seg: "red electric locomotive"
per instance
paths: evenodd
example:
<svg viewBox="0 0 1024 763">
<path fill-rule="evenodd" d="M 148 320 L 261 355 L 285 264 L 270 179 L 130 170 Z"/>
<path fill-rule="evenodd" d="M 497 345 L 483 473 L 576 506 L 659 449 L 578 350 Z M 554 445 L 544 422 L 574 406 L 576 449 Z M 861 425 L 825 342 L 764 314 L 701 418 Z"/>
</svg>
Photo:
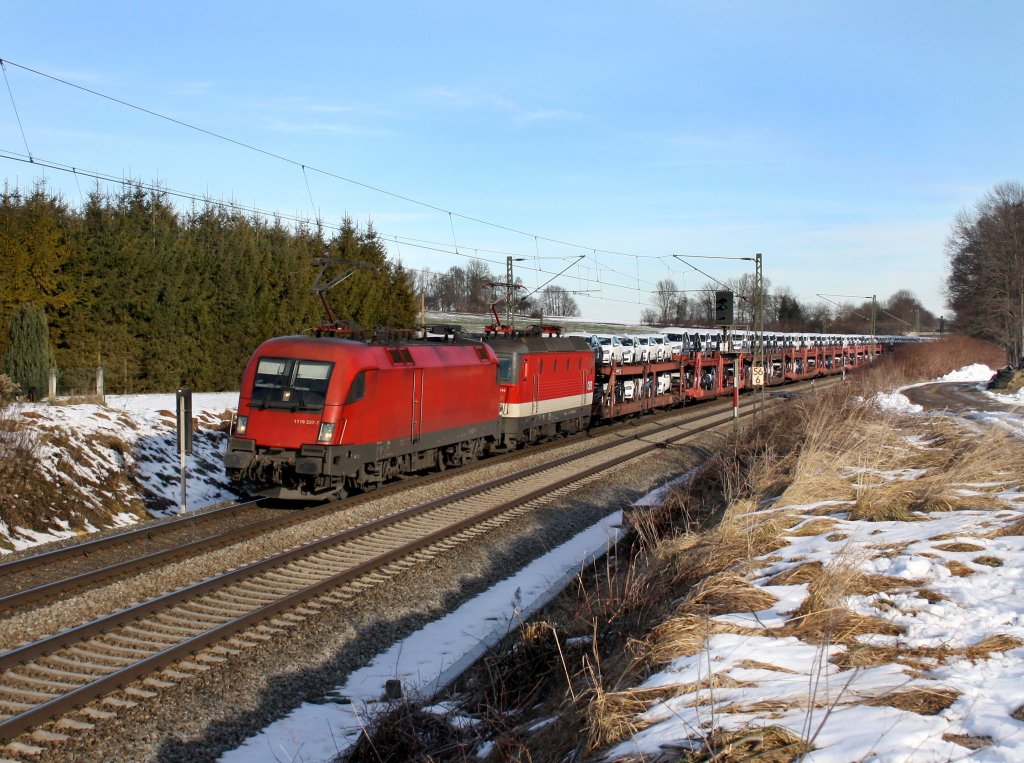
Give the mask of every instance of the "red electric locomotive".
<svg viewBox="0 0 1024 763">
<path fill-rule="evenodd" d="M 367 489 L 403 473 L 464 463 L 490 448 L 498 437 L 498 361 L 489 346 L 478 342 L 369 344 L 333 337 L 315 338 L 298 336 L 270 339 L 258 347 L 244 371 L 235 430 L 228 444 L 224 465 L 230 478 L 267 497 L 298 498 L 342 497 L 351 489 Z"/>
<path fill-rule="evenodd" d="M 498 336 L 486 339 L 499 361 L 500 417 L 501 443 L 512 448 L 531 442 L 586 429 L 590 423 L 594 399 L 595 353 L 585 339 L 549 337 L 537 335 Z"/>
</svg>

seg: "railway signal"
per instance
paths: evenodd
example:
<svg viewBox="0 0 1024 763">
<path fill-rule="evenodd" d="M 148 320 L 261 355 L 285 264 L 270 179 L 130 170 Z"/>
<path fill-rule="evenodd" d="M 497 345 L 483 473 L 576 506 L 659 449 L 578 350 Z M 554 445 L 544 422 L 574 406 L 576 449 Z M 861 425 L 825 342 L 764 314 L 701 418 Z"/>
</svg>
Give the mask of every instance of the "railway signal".
<svg viewBox="0 0 1024 763">
<path fill-rule="evenodd" d="M 718 325 L 729 325 L 733 323 L 734 313 L 734 295 L 732 291 L 715 291 L 715 323 Z"/>
</svg>

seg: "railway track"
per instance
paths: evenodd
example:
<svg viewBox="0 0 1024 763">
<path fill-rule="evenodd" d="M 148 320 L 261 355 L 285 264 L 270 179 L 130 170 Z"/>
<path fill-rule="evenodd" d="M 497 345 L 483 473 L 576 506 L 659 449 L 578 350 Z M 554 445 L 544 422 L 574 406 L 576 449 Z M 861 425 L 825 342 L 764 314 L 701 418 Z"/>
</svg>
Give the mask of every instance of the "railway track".
<svg viewBox="0 0 1024 763">
<path fill-rule="evenodd" d="M 68 596 L 111 580 L 261 536 L 300 522 L 307 522 L 394 492 L 410 489 L 408 481 L 389 484 L 373 492 L 299 510 L 263 509 L 258 501 L 240 503 L 139 528 L 17 559 L 0 564 L 0 620 L 27 607 Z M 643 426 L 657 426 L 658 422 L 705 415 L 729 408 L 724 401 L 714 401 L 709 405 L 670 411 L 644 421 Z M 462 473 L 522 455 L 518 452 L 466 465 Z M 637 420 L 630 420 L 602 429 L 601 435 L 636 429 Z M 535 453 L 565 445 L 565 439 L 532 448 L 527 452 Z M 445 477 L 431 474 L 420 477 L 420 484 Z"/>
<path fill-rule="evenodd" d="M 252 645 L 270 639 L 321 611 L 448 549 L 490 531 L 514 518 L 606 473 L 612 467 L 732 421 L 731 407 L 702 408 L 695 418 L 668 425 L 643 426 L 612 444 L 604 443 L 408 509 L 237 569 L 0 654 L 0 742 L 10 742 L 8 753 L 38 754 L 42 749 L 33 745 L 61 741 L 71 732 L 84 728 L 218 663 L 225 662 Z"/>
</svg>

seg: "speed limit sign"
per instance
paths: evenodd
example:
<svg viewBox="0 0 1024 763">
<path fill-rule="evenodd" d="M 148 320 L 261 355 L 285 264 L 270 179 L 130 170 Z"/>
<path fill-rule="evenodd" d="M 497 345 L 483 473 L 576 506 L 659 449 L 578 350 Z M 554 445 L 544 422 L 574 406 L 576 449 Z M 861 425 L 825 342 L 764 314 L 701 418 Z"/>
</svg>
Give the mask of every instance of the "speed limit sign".
<svg viewBox="0 0 1024 763">
<path fill-rule="evenodd" d="M 752 386 L 757 387 L 763 387 L 765 383 L 765 379 L 764 368 L 760 366 L 752 367 Z"/>
</svg>

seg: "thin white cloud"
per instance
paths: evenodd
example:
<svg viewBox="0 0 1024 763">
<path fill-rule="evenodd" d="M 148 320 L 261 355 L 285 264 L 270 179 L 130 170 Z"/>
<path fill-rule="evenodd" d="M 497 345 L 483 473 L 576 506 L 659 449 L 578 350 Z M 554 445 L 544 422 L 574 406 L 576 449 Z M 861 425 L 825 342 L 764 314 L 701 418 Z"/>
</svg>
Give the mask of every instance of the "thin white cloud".
<svg viewBox="0 0 1024 763">
<path fill-rule="evenodd" d="M 490 110 L 505 114 L 513 124 L 528 125 L 542 123 L 576 121 L 585 119 L 585 115 L 579 112 L 562 108 L 549 108 L 530 106 L 494 93 L 486 92 L 474 88 L 458 89 L 442 86 L 437 86 L 418 91 L 413 97 L 415 101 L 435 107 L 464 111 L 474 109 Z"/>
</svg>

